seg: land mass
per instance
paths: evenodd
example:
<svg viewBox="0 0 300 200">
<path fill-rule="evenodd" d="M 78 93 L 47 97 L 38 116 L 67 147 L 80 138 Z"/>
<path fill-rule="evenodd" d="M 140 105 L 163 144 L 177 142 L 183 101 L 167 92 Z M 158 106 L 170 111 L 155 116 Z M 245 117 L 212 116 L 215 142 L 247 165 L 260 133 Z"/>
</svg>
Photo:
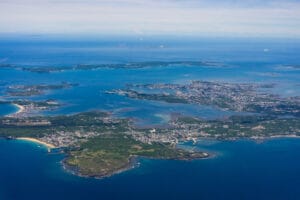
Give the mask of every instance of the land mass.
<svg viewBox="0 0 300 200">
<path fill-rule="evenodd" d="M 300 137 L 299 97 L 292 97 L 284 98 L 264 91 L 274 86 L 270 84 L 259 85 L 251 84 L 223 83 L 213 82 L 195 81 L 190 84 L 183 85 L 177 84 L 163 84 L 127 85 L 128 89 L 108 91 L 113 94 L 124 95 L 130 98 L 163 101 L 170 103 L 179 103 L 207 105 L 227 110 L 238 111 L 236 115 L 219 119 L 205 119 L 173 113 L 171 119 L 165 127 L 136 127 L 131 119 L 113 117 L 110 112 L 98 111 L 85 112 L 72 115 L 51 116 L 29 115 L 31 108 L 36 110 L 40 108 L 50 109 L 59 105 L 53 100 L 42 102 L 34 102 L 26 100 L 21 100 L 12 102 L 22 107 L 26 114 L 16 114 L 0 118 L 0 136 L 7 138 L 25 138 L 55 146 L 67 154 L 63 164 L 66 168 L 79 175 L 93 177 L 106 177 L 132 167 L 136 157 L 143 157 L 159 159 L 166 159 L 189 160 L 209 157 L 207 153 L 178 148 L 178 143 L 189 141 L 195 142 L 201 138 L 210 138 L 224 140 L 232 140 L 240 138 L 248 138 L 257 139 L 282 136 L 291 137 Z"/>
<path fill-rule="evenodd" d="M 44 117 L 35 117 L 19 118 L 5 117 L 0 119 L 0 136 L 10 138 L 32 138 L 62 149 L 68 156 L 64 163 L 67 169 L 73 169 L 78 175 L 96 177 L 105 177 L 128 168 L 132 165 L 131 161 L 137 156 L 153 158 L 188 160 L 202 158 L 209 156 L 205 153 L 196 151 L 190 151 L 176 148 L 175 144 L 164 141 L 155 141 L 146 143 L 135 139 L 133 133 L 145 134 L 140 130 L 135 129 L 131 124 L 130 120 L 126 119 L 116 119 L 111 117 L 109 113 L 103 112 L 89 112 L 66 116 Z"/>
<path fill-rule="evenodd" d="M 0 64 L 0 68 L 9 68 L 26 71 L 37 73 L 47 73 L 60 72 L 74 70 L 92 70 L 104 68 L 119 69 L 135 69 L 151 67 L 165 67 L 180 66 L 180 65 L 189 67 L 214 67 L 212 68 L 228 67 L 222 63 L 215 62 L 201 61 L 165 61 L 167 62 L 159 61 L 150 61 L 148 62 L 134 62 L 118 64 L 82 64 L 71 66 L 54 66 L 28 67 L 24 67 L 8 64 Z"/>
<path fill-rule="evenodd" d="M 277 136 L 300 136 L 300 118 L 279 118 L 271 116 L 233 116 L 227 119 L 211 120 L 205 120 L 193 117 L 179 115 L 171 120 L 168 127 L 162 128 L 139 128 L 135 127 L 130 119 L 114 118 L 107 112 L 94 111 L 94 112 L 81 113 L 74 115 L 70 115 L 46 117 L 47 116 L 19 118 L 6 117 L 0 118 L 0 134 L 2 137 L 13 138 L 28 137 L 33 138 L 61 149 L 69 156 L 63 162 L 67 169 L 70 169 L 79 175 L 95 177 L 105 177 L 126 169 L 132 167 L 132 160 L 138 156 L 161 159 L 171 159 L 188 160 L 208 157 L 207 153 L 196 151 L 191 151 L 177 147 L 177 143 L 191 140 L 196 141 L 200 138 L 229 139 L 246 138 L 259 138 Z"/>
<path fill-rule="evenodd" d="M 78 84 L 73 84 L 65 82 L 61 82 L 63 83 L 52 85 L 43 84 L 41 85 L 15 85 L 9 86 L 7 90 L 6 89 L 6 94 L 9 96 L 16 96 L 21 97 L 19 96 L 26 97 L 31 96 L 40 95 L 44 94 L 45 91 L 54 90 L 64 89 L 71 88 L 75 86 L 78 86 Z"/>
<path fill-rule="evenodd" d="M 128 85 L 126 89 L 118 89 L 106 92 L 112 94 L 116 94 L 129 97 L 129 98 L 149 100 L 162 101 L 169 103 L 174 103 L 195 104 L 213 106 L 220 109 L 241 112 L 258 113 L 272 115 L 291 116 L 300 117 L 300 96 L 284 98 L 266 91 L 265 90 L 273 87 L 273 84 L 256 84 L 232 83 L 201 81 L 194 81 L 189 84 L 154 84 Z"/>
<path fill-rule="evenodd" d="M 40 115 L 41 113 L 41 111 L 49 111 L 54 110 L 60 107 L 61 106 L 60 103 L 55 100 L 51 99 L 46 100 L 42 101 L 34 101 L 21 99 L 19 100 L 4 100 L 0 101 L 0 104 L 11 104 L 16 106 L 17 108 L 18 106 L 18 111 L 9 115 L 8 116 L 8 117 L 17 118 L 24 118 L 26 117 Z"/>
</svg>

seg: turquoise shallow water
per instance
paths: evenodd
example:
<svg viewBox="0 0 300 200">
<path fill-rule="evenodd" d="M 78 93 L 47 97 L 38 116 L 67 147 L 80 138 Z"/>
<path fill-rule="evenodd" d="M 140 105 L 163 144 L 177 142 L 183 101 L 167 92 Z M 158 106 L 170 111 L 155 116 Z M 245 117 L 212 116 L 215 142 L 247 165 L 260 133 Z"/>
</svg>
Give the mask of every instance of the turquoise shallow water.
<svg viewBox="0 0 300 200">
<path fill-rule="evenodd" d="M 298 157 L 300 153 L 300 139 L 274 139 L 258 144 L 252 141 L 219 142 L 213 141 L 203 141 L 196 147 L 216 153 L 216 157 L 209 159 L 186 162 L 182 161 L 149 160 L 141 159 L 139 167 L 103 180 L 80 178 L 67 173 L 61 168 L 60 162 L 64 155 L 48 154 L 46 150 L 35 144 L 26 142 L 0 140 L 0 156 L 1 160 L 0 171 L 0 198 L 4 200 L 33 199 L 138 199 L 245 199 L 295 199 L 299 199 L 300 193 L 298 187 L 300 183 L 300 177 L 299 173 L 300 165 Z"/>
<path fill-rule="evenodd" d="M 33 100 L 56 99 L 62 103 L 63 107 L 45 114 L 68 114 L 96 109 L 112 111 L 114 115 L 136 118 L 139 125 L 164 124 L 171 113 L 182 113 L 207 118 L 223 117 L 233 113 L 205 106 L 160 103 L 151 101 L 139 101 L 113 95 L 104 94 L 106 90 L 123 88 L 129 83 L 187 83 L 192 80 L 211 80 L 231 82 L 272 83 L 277 85 L 271 92 L 284 96 L 300 95 L 300 69 L 283 69 L 281 65 L 300 65 L 300 42 L 292 40 L 206 39 L 179 41 L 159 38 L 140 41 L 134 38 L 126 38 L 115 40 L 74 41 L 61 39 L 50 39 L 31 37 L 10 38 L 0 38 L 0 63 L 8 63 L 23 66 L 58 66 L 80 64 L 119 63 L 148 61 L 201 60 L 216 61 L 231 67 L 226 68 L 209 68 L 205 66 L 191 67 L 184 66 L 135 69 L 130 70 L 118 69 L 102 69 L 90 71 L 70 71 L 48 74 L 39 74 L 10 69 L 0 69 L 0 98 L 8 98 L 5 93 L 7 86 L 23 84 L 56 84 L 64 81 L 79 83 L 78 87 L 64 90 L 48 91 L 43 95 L 28 98 Z M 169 199 L 268 199 L 300 199 L 300 178 L 299 169 L 300 139 L 275 139 L 258 144 L 252 141 L 219 142 L 213 141 L 203 141 L 195 147 L 217 154 L 215 158 L 188 162 L 141 159 L 139 167 L 103 180 L 97 180 L 77 177 L 65 172 L 59 164 L 65 155 L 57 154 L 48 154 L 45 149 L 35 144 L 20 141 L 0 140 L 0 200 L 39 199 Z M 16 111 L 9 105 L 0 105 L 0 116 Z M 166 48 L 158 48 L 162 43 Z M 270 52 L 263 52 L 266 47 Z"/>
</svg>

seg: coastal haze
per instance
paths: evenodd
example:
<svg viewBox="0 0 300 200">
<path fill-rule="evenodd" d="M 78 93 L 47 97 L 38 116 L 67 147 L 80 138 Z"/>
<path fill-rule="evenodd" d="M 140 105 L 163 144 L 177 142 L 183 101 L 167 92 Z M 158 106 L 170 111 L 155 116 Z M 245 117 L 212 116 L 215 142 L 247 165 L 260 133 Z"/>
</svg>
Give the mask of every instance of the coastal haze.
<svg viewBox="0 0 300 200">
<path fill-rule="evenodd" d="M 298 0 L 269 0 L 265 1 L 251 0 L 185 0 L 164 0 L 160 1 L 144 0 L 117 0 L 113 1 L 103 0 L 88 0 L 84 1 L 74 0 L 2 0 L 0 3 L 1 16 L 0 21 L 0 32 L 6 33 L 49 34 L 86 35 L 146 35 L 172 35 L 217 36 L 248 36 L 255 37 L 259 36 L 274 37 L 299 37 L 300 31 L 299 20 L 300 16 L 299 11 L 300 6 Z"/>
<path fill-rule="evenodd" d="M 300 152 L 300 55 L 299 2 L 295 0 L 241 1 L 175 1 L 171 0 L 157 1 L 144 1 L 124 0 L 116 1 L 90 0 L 83 2 L 75 0 L 24 0 L 0 1 L 0 196 L 0 200 L 37 199 L 108 199 L 277 199 L 300 199 L 298 187 L 300 178 L 298 171 L 300 166 L 297 156 Z"/>
</svg>

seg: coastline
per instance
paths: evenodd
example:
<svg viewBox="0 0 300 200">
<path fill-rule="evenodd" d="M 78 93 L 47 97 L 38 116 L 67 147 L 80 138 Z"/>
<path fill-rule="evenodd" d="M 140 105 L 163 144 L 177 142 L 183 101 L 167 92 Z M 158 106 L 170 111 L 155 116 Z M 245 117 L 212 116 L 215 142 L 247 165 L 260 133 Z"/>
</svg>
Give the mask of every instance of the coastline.
<svg viewBox="0 0 300 200">
<path fill-rule="evenodd" d="M 44 146 L 48 148 L 48 150 L 50 150 L 56 148 L 54 145 L 44 142 L 38 139 L 27 137 L 20 137 L 15 139 L 20 140 L 27 141 L 39 144 Z"/>
<path fill-rule="evenodd" d="M 300 138 L 300 136 L 299 136 L 295 134 L 290 134 L 292 135 L 278 135 L 270 136 L 270 138 Z"/>
<path fill-rule="evenodd" d="M 115 175 L 120 174 L 124 172 L 128 171 L 135 168 L 139 166 L 138 157 L 140 156 L 131 156 L 128 161 L 130 161 L 121 168 L 115 171 L 112 171 L 108 173 L 104 174 L 94 175 L 82 174 L 77 166 L 72 166 L 66 163 L 66 159 L 69 157 L 67 156 L 66 158 L 61 161 L 62 168 L 67 172 L 75 176 L 77 176 L 83 178 L 87 178 L 102 179 L 109 178 Z"/>
<path fill-rule="evenodd" d="M 18 111 L 13 114 L 18 114 L 24 112 L 25 108 L 24 106 L 23 106 L 15 103 L 11 104 L 18 108 Z"/>
<path fill-rule="evenodd" d="M 287 138 L 294 139 L 299 139 L 300 137 L 300 136 L 295 134 L 290 134 L 292 135 L 274 135 L 270 136 L 258 137 L 250 137 L 249 139 L 253 140 L 257 142 L 262 142 L 274 139 L 283 139 Z"/>
<path fill-rule="evenodd" d="M 92 175 L 84 174 L 80 173 L 79 168 L 76 166 L 72 166 L 66 163 L 66 158 L 67 160 L 68 156 L 64 159 L 61 162 L 63 169 L 67 172 L 79 177 L 85 178 L 89 178 L 100 179 L 109 178 L 113 176 L 133 169 L 140 166 L 140 164 L 139 159 L 142 158 L 154 160 L 170 160 L 185 161 L 189 161 L 203 159 L 207 159 L 212 157 L 212 154 L 206 152 L 202 152 L 204 157 L 194 158 L 178 159 L 174 158 L 170 158 L 158 157 L 159 158 L 153 157 L 141 156 L 133 155 L 129 157 L 128 162 L 129 163 L 124 164 L 124 166 L 119 169 L 115 171 L 111 171 L 108 173 L 96 175 Z"/>
<path fill-rule="evenodd" d="M 25 107 L 21 105 L 15 103 L 11 103 L 11 105 L 12 105 L 18 109 L 17 111 L 10 114 L 6 115 L 6 117 L 16 117 L 21 114 L 25 112 Z"/>
<path fill-rule="evenodd" d="M 166 158 L 162 157 L 158 158 L 143 156 L 137 156 L 133 155 L 129 158 L 129 162 L 127 163 L 121 168 L 115 171 L 110 171 L 109 173 L 96 175 L 81 174 L 77 166 L 73 166 L 69 165 L 65 162 L 68 157 L 67 153 L 66 156 L 62 161 L 61 159 L 61 165 L 64 170 L 68 173 L 72 174 L 79 177 L 86 178 L 90 178 L 101 179 L 108 178 L 115 175 L 122 173 L 135 168 L 139 166 L 140 163 L 138 161 L 139 158 L 151 159 L 156 160 L 175 160 L 188 161 L 201 159 L 205 159 L 214 158 L 215 156 L 214 154 L 202 151 L 203 153 L 203 157 L 199 158 L 191 159 L 174 159 Z M 54 145 L 44 142 L 38 139 L 27 137 L 20 137 L 14 139 L 21 140 L 32 142 L 43 145 L 43 146 L 48 147 L 47 148 L 50 153 L 51 149 L 56 148 Z M 280 135 L 276 136 L 265 137 L 262 141 L 270 139 L 274 139 L 293 138 L 300 138 L 299 136 L 293 135 L 288 136 L 286 135 Z M 250 140 L 254 141 L 258 141 L 257 139 L 251 138 L 247 138 Z M 205 139 L 209 139 L 211 138 L 207 138 Z M 223 140 L 221 141 L 225 141 L 227 140 Z"/>
</svg>

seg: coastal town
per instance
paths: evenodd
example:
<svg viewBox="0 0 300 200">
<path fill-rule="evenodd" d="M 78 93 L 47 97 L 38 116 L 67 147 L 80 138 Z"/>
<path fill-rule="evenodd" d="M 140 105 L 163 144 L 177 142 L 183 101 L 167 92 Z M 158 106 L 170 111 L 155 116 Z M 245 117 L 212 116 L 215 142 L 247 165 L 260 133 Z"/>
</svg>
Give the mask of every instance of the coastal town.
<svg viewBox="0 0 300 200">
<path fill-rule="evenodd" d="M 50 100 L 41 101 L 37 101 L 23 100 L 0 101 L 1 104 L 11 104 L 15 106 L 18 110 L 14 113 L 8 115 L 8 117 L 15 118 L 27 118 L 25 117 L 40 115 L 41 112 L 43 111 L 47 111 L 54 110 L 61 106 L 60 103 L 52 99 L 48 99 Z"/>
<path fill-rule="evenodd" d="M 107 91 L 107 93 L 120 95 L 130 97 L 128 98 L 162 101 L 170 103 L 174 103 L 195 104 L 213 106 L 220 109 L 241 112 L 257 113 L 275 115 L 283 115 L 300 116 L 300 97 L 288 97 L 284 98 L 271 93 L 268 89 L 272 89 L 275 84 L 256 84 L 234 83 L 199 81 L 193 81 L 189 84 L 142 84 L 128 85 L 126 89 L 119 89 L 111 91 Z"/>
</svg>

